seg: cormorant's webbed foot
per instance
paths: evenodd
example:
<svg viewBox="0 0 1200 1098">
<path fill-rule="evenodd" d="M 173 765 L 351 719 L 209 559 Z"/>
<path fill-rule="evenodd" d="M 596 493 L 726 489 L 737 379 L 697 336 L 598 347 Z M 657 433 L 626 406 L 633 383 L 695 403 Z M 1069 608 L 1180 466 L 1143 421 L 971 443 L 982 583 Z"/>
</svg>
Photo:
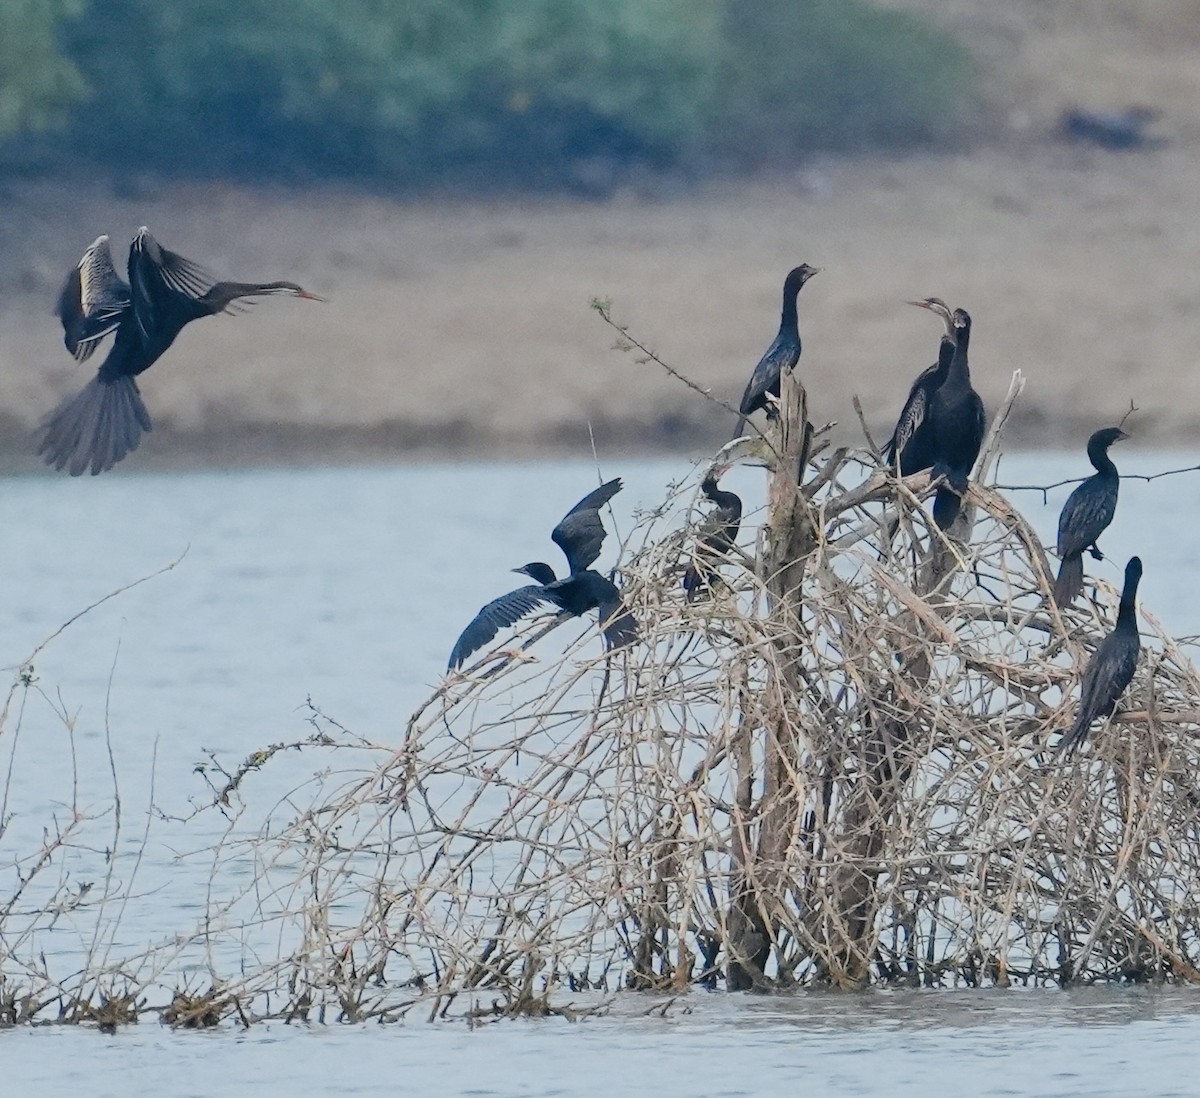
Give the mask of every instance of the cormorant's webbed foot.
<svg viewBox="0 0 1200 1098">
<path fill-rule="evenodd" d="M 1102 561 L 1105 559 L 1103 553 L 1099 550 L 1098 545 L 1094 544 L 1087 550 L 1095 561 Z"/>
</svg>

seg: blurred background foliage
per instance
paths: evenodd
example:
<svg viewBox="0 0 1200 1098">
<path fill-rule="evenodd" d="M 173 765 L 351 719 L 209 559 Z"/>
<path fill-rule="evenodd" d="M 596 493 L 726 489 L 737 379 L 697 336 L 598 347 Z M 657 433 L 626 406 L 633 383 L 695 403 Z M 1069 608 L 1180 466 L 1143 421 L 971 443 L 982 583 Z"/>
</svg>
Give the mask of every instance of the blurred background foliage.
<svg viewBox="0 0 1200 1098">
<path fill-rule="evenodd" d="M 865 0 L 491 0 L 5 0 L 0 21 L 0 130 L 6 162 L 54 168 L 68 158 L 101 164 L 113 171 L 282 179 L 357 178 L 398 185 L 562 185 L 638 166 L 695 172 L 720 166 L 780 166 L 815 151 L 950 144 L 976 111 L 972 70 L 964 49 L 946 34 L 909 14 L 875 8 Z"/>
<path fill-rule="evenodd" d="M 58 32 L 67 19 L 80 15 L 84 0 L 5 0 L 0 16 L 0 135 L 36 130 L 65 122 L 68 108 L 84 98 L 87 88 L 77 68 L 61 47 Z"/>
</svg>

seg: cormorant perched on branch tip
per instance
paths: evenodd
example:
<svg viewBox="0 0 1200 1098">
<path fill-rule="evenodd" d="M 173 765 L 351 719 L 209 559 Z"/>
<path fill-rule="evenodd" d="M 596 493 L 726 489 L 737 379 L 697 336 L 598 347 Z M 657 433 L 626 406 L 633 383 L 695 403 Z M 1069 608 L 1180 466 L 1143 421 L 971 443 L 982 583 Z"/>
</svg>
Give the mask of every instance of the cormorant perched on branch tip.
<svg viewBox="0 0 1200 1098">
<path fill-rule="evenodd" d="M 1083 550 L 1088 549 L 1096 560 L 1104 559 L 1097 544 L 1098 538 L 1112 522 L 1117 504 L 1119 491 L 1119 473 L 1108 454 L 1110 445 L 1130 437 L 1117 426 L 1095 431 L 1088 440 L 1087 455 L 1096 473 L 1076 487 L 1065 503 L 1058 520 L 1057 552 L 1062 561 L 1054 588 L 1054 600 L 1060 606 L 1066 607 L 1079 594 L 1083 584 Z"/>
<path fill-rule="evenodd" d="M 931 424 L 934 474 L 945 476 L 946 482 L 937 489 L 933 511 L 934 520 L 941 529 L 948 530 L 959 514 L 962 495 L 966 490 L 970 473 L 981 448 L 986 428 L 986 417 L 981 399 L 971 384 L 968 360 L 972 318 L 964 309 L 955 309 L 952 315 L 954 330 L 955 348 L 945 380 L 931 395 L 928 414 Z"/>
<path fill-rule="evenodd" d="M 801 343 L 799 331 L 797 297 L 803 285 L 821 269 L 802 264 L 788 273 L 784 281 L 781 323 L 774 341 L 759 361 L 746 388 L 740 403 L 739 434 L 745 417 L 760 409 L 766 409 L 769 415 L 773 414 L 768 397 L 780 398 L 783 371 L 793 369 L 801 356 Z"/>
</svg>

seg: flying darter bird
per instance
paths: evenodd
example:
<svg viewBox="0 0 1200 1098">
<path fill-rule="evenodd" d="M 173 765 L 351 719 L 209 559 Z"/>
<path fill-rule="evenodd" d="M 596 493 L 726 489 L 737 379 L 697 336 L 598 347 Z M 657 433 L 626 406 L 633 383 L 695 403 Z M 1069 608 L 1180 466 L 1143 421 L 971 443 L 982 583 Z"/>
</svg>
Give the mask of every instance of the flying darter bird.
<svg viewBox="0 0 1200 1098">
<path fill-rule="evenodd" d="M 62 322 L 66 347 L 81 362 L 90 357 L 104 337 L 115 333 L 114 343 L 94 378 L 80 392 L 64 400 L 39 427 L 38 450 L 47 463 L 74 476 L 89 469 L 93 475 L 106 471 L 134 450 L 153 425 L 135 379 L 158 360 L 190 321 L 224 312 L 236 312 L 239 300 L 261 296 L 284 295 L 323 301 L 292 282 L 279 281 L 262 283 L 217 281 L 196 263 L 162 247 L 143 226 L 131 242 L 127 267 L 129 282 L 122 281 L 113 264 L 107 235 L 96 239 L 64 282 L 55 311 Z"/>
</svg>

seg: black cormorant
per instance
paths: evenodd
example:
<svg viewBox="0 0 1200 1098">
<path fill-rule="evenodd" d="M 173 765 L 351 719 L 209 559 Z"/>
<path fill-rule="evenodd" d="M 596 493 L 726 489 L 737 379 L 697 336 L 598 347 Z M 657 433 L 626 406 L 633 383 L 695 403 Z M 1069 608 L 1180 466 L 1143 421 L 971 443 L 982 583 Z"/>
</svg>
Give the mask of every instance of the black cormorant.
<svg viewBox="0 0 1200 1098">
<path fill-rule="evenodd" d="M 986 417 L 981 399 L 971 385 L 968 361 L 971 318 L 965 310 L 955 309 L 952 315 L 955 332 L 955 348 L 945 380 L 931 395 L 928 412 L 934 455 L 934 476 L 944 475 L 947 482 L 937 489 L 933 511 L 935 522 L 943 531 L 952 525 L 961 508 L 961 495 L 966 491 L 969 475 L 981 448 L 986 427 Z"/>
<path fill-rule="evenodd" d="M 1082 552 L 1088 548 L 1097 561 L 1104 558 L 1095 542 L 1113 520 L 1119 494 L 1119 473 L 1107 453 L 1111 444 L 1130 437 L 1117 426 L 1095 431 L 1090 437 L 1087 446 L 1088 458 L 1097 472 L 1074 489 L 1064 505 L 1058 523 L 1057 552 L 1062 561 L 1054 589 L 1054 599 L 1058 605 L 1066 607 L 1081 590 L 1083 582 Z"/>
<path fill-rule="evenodd" d="M 683 584 L 688 602 L 693 601 L 702 590 L 708 587 L 713 572 L 736 542 L 743 510 L 742 500 L 736 493 L 719 488 L 719 480 L 728 470 L 728 465 L 711 469 L 701 483 L 701 493 L 716 505 L 707 515 L 697 530 L 697 542 L 692 561 L 684 573 Z"/>
<path fill-rule="evenodd" d="M 570 573 L 560 580 L 551 566 L 543 562 L 532 562 L 514 570 L 536 580 L 536 585 L 523 587 L 501 596 L 485 605 L 459 636 L 449 659 L 448 670 L 458 667 L 494 637 L 499 629 L 510 626 L 542 606 L 553 605 L 566 615 L 577 616 L 597 608 L 608 647 L 614 648 L 633 643 L 638 637 L 636 622 L 628 612 L 622 612 L 620 593 L 612 582 L 589 567 L 598 557 L 605 534 L 599 511 L 623 486 L 618 477 L 595 489 L 574 506 L 554 529 L 550 538 L 563 550 Z"/>
<path fill-rule="evenodd" d="M 1138 584 L 1142 575 L 1142 562 L 1135 555 L 1127 564 L 1117 619 L 1114 629 L 1100 644 L 1084 672 L 1078 714 L 1074 725 L 1061 739 L 1057 749 L 1071 755 L 1085 739 L 1094 720 L 1112 714 L 1119 699 L 1132 680 L 1140 651 L 1140 639 L 1135 617 L 1135 603 Z"/>
<path fill-rule="evenodd" d="M 907 303 L 934 312 L 943 318 L 946 328 L 940 344 L 937 362 L 923 371 L 913 383 L 892 435 L 884 447 L 884 455 L 889 466 L 895 466 L 898 453 L 900 476 L 908 476 L 933 466 L 935 459 L 932 430 L 928 415 L 932 395 L 945 381 L 955 349 L 955 332 L 952 313 L 942 300 L 935 298 Z"/>
<path fill-rule="evenodd" d="M 801 342 L 799 333 L 797 300 L 799 292 L 806 282 L 821 269 L 802 264 L 789 272 L 784 282 L 781 324 L 777 336 L 756 367 L 743 395 L 739 408 L 743 418 L 760 409 L 767 409 L 769 415 L 773 414 L 767 395 L 779 399 L 782 373 L 795 367 L 801 355 Z"/>
<path fill-rule="evenodd" d="M 168 349 L 184 326 L 192 320 L 226 311 L 241 298 L 280 294 L 321 301 L 292 282 L 261 283 L 217 282 L 198 265 L 160 246 L 144 226 L 132 240 L 128 261 L 129 285 L 120 278 L 113 265 L 107 236 L 98 237 L 66 279 L 55 310 L 62 322 L 67 349 L 80 361 L 87 359 L 106 335 L 115 332 L 114 344 L 95 377 L 77 394 L 64 400 L 40 427 L 38 451 L 51 466 L 77 476 L 90 467 L 93 476 L 110 468 L 138 446 L 142 435 L 153 427 L 135 379 Z"/>
</svg>

